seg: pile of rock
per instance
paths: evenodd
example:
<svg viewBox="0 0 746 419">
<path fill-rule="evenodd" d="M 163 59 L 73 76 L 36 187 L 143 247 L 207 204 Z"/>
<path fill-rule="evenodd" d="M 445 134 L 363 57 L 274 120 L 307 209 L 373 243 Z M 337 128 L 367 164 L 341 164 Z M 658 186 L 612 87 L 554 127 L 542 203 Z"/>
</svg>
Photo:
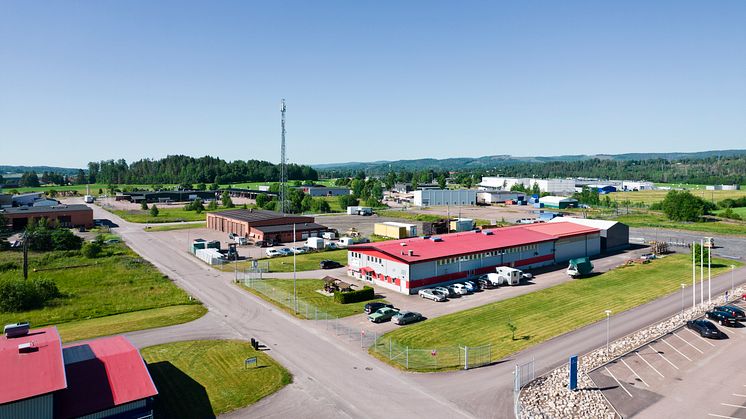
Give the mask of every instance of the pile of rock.
<svg viewBox="0 0 746 419">
<path fill-rule="evenodd" d="M 699 317 L 713 306 L 725 303 L 724 295 L 714 299 L 711 304 L 705 303 L 689 309 L 662 322 L 640 330 L 610 343 L 608 353 L 604 346 L 578 358 L 578 386 L 576 391 L 568 390 L 569 370 L 567 365 L 555 369 L 525 386 L 520 395 L 520 418 L 570 417 L 577 418 L 614 418 L 616 414 L 606 401 L 601 391 L 597 390 L 587 373 L 657 338 L 675 330 L 687 321 Z M 746 287 L 738 287 L 732 295 L 743 295 L 746 291 Z"/>
</svg>

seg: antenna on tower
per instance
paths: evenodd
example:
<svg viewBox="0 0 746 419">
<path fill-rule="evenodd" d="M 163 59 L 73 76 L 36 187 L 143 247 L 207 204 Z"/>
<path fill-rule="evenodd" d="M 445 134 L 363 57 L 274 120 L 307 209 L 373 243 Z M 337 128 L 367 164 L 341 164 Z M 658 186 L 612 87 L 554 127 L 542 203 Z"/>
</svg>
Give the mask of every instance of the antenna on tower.
<svg viewBox="0 0 746 419">
<path fill-rule="evenodd" d="M 285 127 L 285 120 L 286 108 L 285 99 L 281 99 L 281 150 L 280 173 L 279 196 L 279 202 L 280 212 L 284 215 L 286 211 L 287 187 L 286 185 L 287 181 L 286 154 L 286 149 L 285 136 L 286 132 Z"/>
</svg>

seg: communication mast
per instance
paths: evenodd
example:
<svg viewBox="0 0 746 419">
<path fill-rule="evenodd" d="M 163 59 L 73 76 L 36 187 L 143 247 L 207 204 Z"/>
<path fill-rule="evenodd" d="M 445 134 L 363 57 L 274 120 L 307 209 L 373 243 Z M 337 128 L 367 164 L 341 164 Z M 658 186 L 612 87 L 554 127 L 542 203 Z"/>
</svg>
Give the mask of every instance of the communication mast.
<svg viewBox="0 0 746 419">
<path fill-rule="evenodd" d="M 281 104 L 281 150 L 280 173 L 279 196 L 279 206 L 281 214 L 285 214 L 286 208 L 287 179 L 286 156 L 286 149 L 285 136 L 286 132 L 285 127 L 285 120 L 286 108 L 285 99 L 282 99 Z"/>
</svg>

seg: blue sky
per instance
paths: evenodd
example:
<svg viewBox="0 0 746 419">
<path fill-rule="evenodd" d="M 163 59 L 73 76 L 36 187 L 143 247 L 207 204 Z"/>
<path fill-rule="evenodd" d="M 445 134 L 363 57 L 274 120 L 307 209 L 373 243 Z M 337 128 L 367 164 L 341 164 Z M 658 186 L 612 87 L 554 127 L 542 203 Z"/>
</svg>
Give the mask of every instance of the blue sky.
<svg viewBox="0 0 746 419">
<path fill-rule="evenodd" d="M 516 1 L 512 2 L 368 1 L 198 1 L 4 1 L 0 1 L 0 164 L 83 166 L 90 160 L 156 158 L 170 154 L 211 155 L 229 159 L 279 160 L 279 100 L 288 100 L 288 155 L 291 162 L 316 163 L 503 154 L 542 155 L 682 151 L 746 147 L 746 1 Z"/>
</svg>

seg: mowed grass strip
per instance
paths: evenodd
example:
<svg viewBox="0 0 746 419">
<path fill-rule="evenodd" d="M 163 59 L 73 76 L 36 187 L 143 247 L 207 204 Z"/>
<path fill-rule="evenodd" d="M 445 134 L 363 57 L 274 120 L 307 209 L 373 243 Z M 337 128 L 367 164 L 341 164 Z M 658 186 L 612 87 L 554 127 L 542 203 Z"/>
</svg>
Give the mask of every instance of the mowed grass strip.
<svg viewBox="0 0 746 419">
<path fill-rule="evenodd" d="M 663 201 L 669 190 L 645 190 L 643 191 L 615 192 L 608 194 L 611 200 L 619 202 L 628 200 L 634 203 L 641 202 L 647 205 Z M 698 190 L 689 190 L 693 195 L 716 203 L 724 199 L 731 198 L 736 199 L 746 196 L 746 190 L 726 190 L 712 191 L 700 189 Z"/>
<path fill-rule="evenodd" d="M 163 225 L 155 226 L 148 226 L 144 228 L 145 231 L 150 232 L 169 231 L 189 229 L 203 228 L 207 226 L 205 222 L 186 222 L 182 224 Z"/>
<path fill-rule="evenodd" d="M 332 250 L 316 252 L 312 252 L 296 255 L 296 271 L 307 271 L 320 269 L 320 262 L 323 260 L 332 260 L 337 262 L 344 266 L 347 264 L 347 249 Z M 259 264 L 262 268 L 266 267 L 267 262 L 269 262 L 269 272 L 293 272 L 293 256 L 286 256 L 260 259 Z M 226 271 L 234 271 L 234 263 L 227 263 L 223 265 L 215 265 L 219 270 Z M 249 268 L 252 262 L 248 261 L 238 261 L 237 267 L 240 271 Z"/>
<path fill-rule="evenodd" d="M 681 283 L 691 283 L 691 260 L 689 255 L 679 254 L 655 260 L 651 263 L 620 267 L 611 271 L 591 277 L 572 281 L 553 287 L 400 328 L 383 336 L 381 342 L 390 340 L 403 347 L 426 349 L 492 344 L 491 357 L 493 361 L 501 359 L 510 354 L 605 318 L 604 310 L 610 309 L 616 314 L 679 290 Z M 730 270 L 730 265 L 742 266 L 740 262 L 714 258 L 712 267 L 713 277 Z M 517 326 L 515 341 L 507 325 L 510 320 Z M 388 357 L 377 355 L 387 363 Z M 497 290 L 484 292 L 501 292 Z"/>
<path fill-rule="evenodd" d="M 341 304 L 336 302 L 333 297 L 323 295 L 317 292 L 317 290 L 323 290 L 324 285 L 324 281 L 320 279 L 297 279 L 296 281 L 298 300 L 304 302 L 317 308 L 319 312 L 323 312 L 338 317 L 345 317 L 363 313 L 364 304 L 374 301 L 386 302 L 382 298 L 361 302 L 345 304 Z M 272 298 L 279 298 L 280 293 L 287 295 L 290 299 L 288 304 L 292 304 L 293 288 L 293 279 L 264 279 L 256 281 L 262 281 L 263 288 L 268 289 L 264 292 L 244 285 L 240 285 L 248 291 L 277 306 L 287 312 L 300 318 L 304 318 L 315 319 L 316 312 L 309 312 L 308 318 L 302 308 L 296 316 L 293 309 Z"/>
<path fill-rule="evenodd" d="M 167 223 L 189 221 L 204 221 L 206 218 L 206 212 L 211 212 L 206 210 L 201 213 L 194 211 L 189 211 L 185 210 L 181 207 L 176 208 L 164 206 L 159 206 L 155 204 L 158 208 L 159 212 L 158 216 L 154 217 L 150 215 L 150 210 L 121 210 L 108 208 L 104 208 L 127 221 L 135 223 Z M 221 208 L 218 210 L 224 210 L 227 208 Z M 151 207 L 153 204 L 149 204 Z"/>
<path fill-rule="evenodd" d="M 648 213 L 632 213 L 615 217 L 616 220 L 625 224 L 631 227 L 675 229 L 682 230 L 725 235 L 746 235 L 746 222 L 732 221 L 681 222 L 668 220 L 662 213 L 652 212 Z"/>
<path fill-rule="evenodd" d="M 293 381 L 290 373 L 264 352 L 254 350 L 248 342 L 233 340 L 200 340 L 176 342 L 144 348 L 141 353 L 146 362 L 159 394 L 156 400 L 156 417 L 181 418 L 208 418 L 250 405 L 271 394 Z M 254 357 L 258 358 L 256 366 L 244 367 L 244 360 Z"/>
<path fill-rule="evenodd" d="M 91 259 L 83 257 L 79 251 L 29 253 L 29 278 L 48 278 L 54 280 L 62 295 L 44 308 L 19 312 L 0 312 L 0 323 L 5 324 L 21 321 L 30 321 L 33 327 L 48 325 L 57 325 L 64 329 L 63 324 L 69 322 L 80 322 L 66 339 L 71 340 L 152 327 L 154 321 L 160 326 L 193 320 L 205 312 L 200 309 L 185 309 L 184 314 L 172 316 L 170 323 L 165 314 L 147 310 L 178 306 L 199 305 L 196 301 L 190 300 L 186 292 L 176 286 L 148 262 L 138 256 L 123 243 L 104 246 L 107 256 Z M 93 326 L 85 325 L 81 322 L 131 312 L 139 312 L 114 331 L 114 327 L 98 330 Z M 20 266 L 23 254 L 18 251 L 0 252 L 0 262 L 15 262 Z M 23 277 L 21 269 L 12 269 L 0 273 L 0 280 Z M 114 319 L 102 320 L 100 324 L 107 325 Z"/>
</svg>

